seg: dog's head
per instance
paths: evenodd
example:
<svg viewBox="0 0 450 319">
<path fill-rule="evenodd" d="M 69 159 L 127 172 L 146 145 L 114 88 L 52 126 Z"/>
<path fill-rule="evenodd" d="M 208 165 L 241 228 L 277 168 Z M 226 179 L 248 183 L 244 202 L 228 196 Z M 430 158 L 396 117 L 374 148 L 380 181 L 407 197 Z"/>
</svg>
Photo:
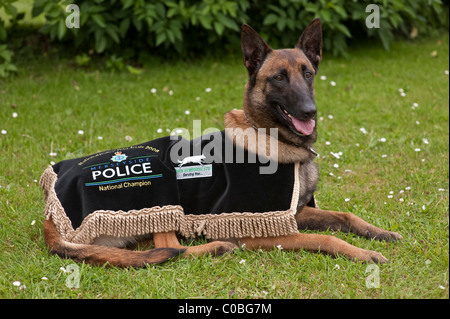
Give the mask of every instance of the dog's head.
<svg viewBox="0 0 450 319">
<path fill-rule="evenodd" d="M 244 112 L 251 122 L 258 127 L 265 128 L 278 128 L 280 137 L 295 144 L 302 144 L 315 141 L 317 135 L 316 130 L 316 115 L 317 111 L 315 103 L 314 80 L 318 70 L 318 66 L 322 58 L 322 34 L 321 23 L 319 19 L 314 19 L 304 31 L 294 49 L 273 50 L 250 26 L 244 24 L 241 29 L 241 40 L 244 62 L 249 74 L 249 80 L 246 87 L 246 94 L 244 104 Z"/>
</svg>

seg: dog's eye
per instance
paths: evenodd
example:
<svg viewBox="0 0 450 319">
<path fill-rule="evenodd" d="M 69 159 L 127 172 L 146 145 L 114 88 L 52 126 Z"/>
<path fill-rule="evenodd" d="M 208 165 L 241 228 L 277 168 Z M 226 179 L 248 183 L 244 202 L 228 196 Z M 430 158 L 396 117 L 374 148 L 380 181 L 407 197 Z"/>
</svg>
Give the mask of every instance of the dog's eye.
<svg viewBox="0 0 450 319">
<path fill-rule="evenodd" d="M 282 81 L 283 80 L 283 76 L 281 75 L 277 75 L 273 78 L 277 81 Z"/>
<path fill-rule="evenodd" d="M 312 77 L 312 73 L 310 72 L 306 72 L 305 75 L 306 78 L 309 79 Z"/>
</svg>

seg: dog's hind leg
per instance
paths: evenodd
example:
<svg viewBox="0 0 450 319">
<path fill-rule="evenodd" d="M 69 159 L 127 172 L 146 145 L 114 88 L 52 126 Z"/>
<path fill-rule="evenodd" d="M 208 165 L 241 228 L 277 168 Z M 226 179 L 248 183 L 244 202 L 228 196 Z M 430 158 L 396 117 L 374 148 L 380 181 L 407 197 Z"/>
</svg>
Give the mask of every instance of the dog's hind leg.
<svg viewBox="0 0 450 319">
<path fill-rule="evenodd" d="M 321 230 L 322 231 L 329 229 L 337 231 L 350 232 L 372 239 L 391 241 L 396 241 L 404 239 L 401 235 L 395 232 L 385 230 L 372 225 L 351 213 L 347 213 L 323 210 L 306 206 L 296 215 L 297 224 L 299 229 Z"/>
<path fill-rule="evenodd" d="M 162 263 L 172 258 L 178 257 L 179 255 L 184 253 L 184 249 L 172 247 L 167 248 L 153 249 L 142 251 L 130 251 L 122 248 L 85 244 L 78 244 L 65 241 L 58 232 L 51 216 L 50 218 L 44 221 L 44 238 L 46 243 L 49 248 L 50 252 L 64 258 L 71 258 L 79 262 L 83 261 L 95 265 L 102 265 L 107 264 L 119 267 L 144 267 L 148 264 L 155 264 Z"/>
<path fill-rule="evenodd" d="M 221 241 L 215 241 L 205 244 L 194 246 L 182 246 L 179 242 L 175 232 L 166 232 L 164 233 L 153 233 L 153 239 L 155 248 L 169 248 L 182 249 L 186 251 L 181 255 L 185 256 L 194 255 L 194 256 L 205 255 L 209 254 L 218 256 L 222 255 L 227 252 L 231 251 L 237 248 L 235 244 L 231 242 Z"/>
</svg>

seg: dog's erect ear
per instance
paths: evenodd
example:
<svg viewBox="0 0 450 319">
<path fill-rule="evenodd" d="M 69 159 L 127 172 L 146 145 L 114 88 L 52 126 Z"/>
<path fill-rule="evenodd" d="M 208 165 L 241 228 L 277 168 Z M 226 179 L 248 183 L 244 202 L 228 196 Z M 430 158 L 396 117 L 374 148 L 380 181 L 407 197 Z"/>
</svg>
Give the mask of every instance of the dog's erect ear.
<svg viewBox="0 0 450 319">
<path fill-rule="evenodd" d="M 244 64 L 248 71 L 250 77 L 256 74 L 263 62 L 268 53 L 272 50 L 256 31 L 247 24 L 243 24 L 241 28 L 241 45 L 243 54 Z"/>
<path fill-rule="evenodd" d="M 307 57 L 313 65 L 317 73 L 318 66 L 322 58 L 322 30 L 321 23 L 320 19 L 316 18 L 308 25 L 302 34 L 296 46 L 295 47 L 303 51 L 303 52 Z"/>
</svg>

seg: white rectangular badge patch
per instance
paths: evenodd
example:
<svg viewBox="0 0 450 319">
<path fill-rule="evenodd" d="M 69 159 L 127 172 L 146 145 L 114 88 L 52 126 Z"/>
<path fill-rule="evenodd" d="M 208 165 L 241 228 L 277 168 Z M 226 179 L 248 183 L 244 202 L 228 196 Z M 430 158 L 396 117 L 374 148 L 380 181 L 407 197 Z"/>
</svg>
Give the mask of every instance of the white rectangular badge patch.
<svg viewBox="0 0 450 319">
<path fill-rule="evenodd" d="M 206 165 L 189 166 L 185 167 L 175 167 L 177 180 L 178 179 L 187 179 L 196 178 L 211 177 L 212 175 L 212 166 L 213 165 L 210 164 Z"/>
</svg>

